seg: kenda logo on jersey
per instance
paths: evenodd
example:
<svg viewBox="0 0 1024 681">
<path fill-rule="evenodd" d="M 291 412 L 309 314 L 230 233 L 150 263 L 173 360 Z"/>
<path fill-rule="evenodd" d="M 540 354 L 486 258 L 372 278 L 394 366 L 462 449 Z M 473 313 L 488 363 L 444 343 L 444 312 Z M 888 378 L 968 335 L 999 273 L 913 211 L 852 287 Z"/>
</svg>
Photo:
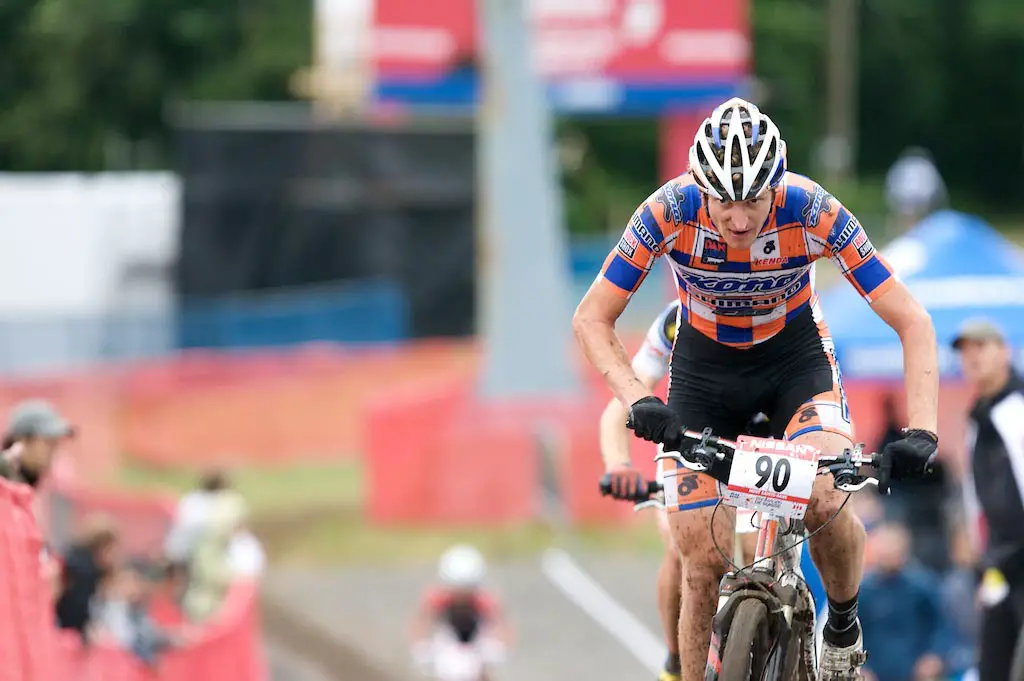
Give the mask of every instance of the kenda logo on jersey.
<svg viewBox="0 0 1024 681">
<path fill-rule="evenodd" d="M 761 277 L 754 277 L 748 274 L 742 278 L 711 276 L 687 272 L 681 275 L 688 285 L 699 290 L 716 293 L 750 293 L 767 292 L 787 286 L 803 276 L 804 270 Z"/>
</svg>

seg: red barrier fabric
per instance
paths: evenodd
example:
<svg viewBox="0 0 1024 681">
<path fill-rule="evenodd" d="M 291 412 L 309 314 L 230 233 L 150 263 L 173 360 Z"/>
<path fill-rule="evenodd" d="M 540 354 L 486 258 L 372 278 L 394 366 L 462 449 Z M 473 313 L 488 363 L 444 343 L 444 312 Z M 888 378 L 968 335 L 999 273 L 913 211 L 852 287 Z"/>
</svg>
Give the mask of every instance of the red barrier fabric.
<svg viewBox="0 0 1024 681">
<path fill-rule="evenodd" d="M 0 648 L 3 652 L 3 662 L 0 666 L 0 681 L 166 681 L 201 681 L 228 678 L 243 681 L 266 681 L 267 672 L 260 641 L 256 585 L 251 582 L 240 582 L 234 586 L 223 609 L 210 624 L 191 636 L 186 645 L 165 655 L 154 670 L 146 669 L 127 652 L 104 645 L 95 645 L 83 650 L 78 637 L 55 629 L 52 595 L 46 572 L 42 537 L 33 509 L 33 492 L 26 486 L 0 480 Z"/>
<path fill-rule="evenodd" d="M 474 394 L 472 380 L 442 384 L 427 382 L 385 395 L 366 409 L 368 490 L 369 518 L 380 523 L 506 523 L 537 516 L 542 485 L 538 423 L 547 423 L 555 439 L 555 485 L 560 492 L 569 519 L 576 524 L 628 523 L 633 516 L 629 505 L 601 498 L 596 485 L 604 470 L 598 443 L 598 421 L 610 395 L 595 376 L 587 374 L 587 397 L 574 403 L 535 402 L 531 404 L 482 405 Z M 886 398 L 896 406 L 895 417 L 899 425 L 905 424 L 904 392 L 897 386 L 883 383 L 849 382 L 846 387 L 857 440 L 872 449 L 887 428 Z M 960 384 L 944 384 L 940 402 L 941 455 L 956 475 L 962 468 L 963 422 L 971 394 Z M 633 440 L 632 461 L 649 478 L 654 476 L 654 445 Z M 494 488 L 494 477 L 500 477 L 503 485 Z"/>
<path fill-rule="evenodd" d="M 490 518 L 510 521 L 536 502 L 540 481 L 526 478 L 539 475 L 537 415 L 551 404 L 501 406 L 506 415 L 499 418 L 473 398 L 479 350 L 472 342 L 432 341 L 358 350 L 327 346 L 284 351 L 231 354 L 206 351 L 44 381 L 24 381 L 0 385 L 0 407 L 32 394 L 51 398 L 80 426 L 81 436 L 68 446 L 78 481 L 102 478 L 123 451 L 148 464 L 200 468 L 211 464 L 278 463 L 337 460 L 357 456 L 365 458 L 369 482 L 367 515 L 377 523 Z M 602 522 L 621 513 L 592 496 L 590 475 L 600 472 L 596 435 L 599 412 L 611 395 L 600 376 L 579 356 L 583 369 L 583 407 L 562 412 L 557 425 L 559 483 L 575 520 Z M 885 395 L 893 392 L 899 424 L 905 423 L 902 391 L 894 384 L 848 381 L 846 387 L 858 441 L 874 446 L 886 427 Z M 963 385 L 944 383 L 940 399 L 941 455 L 955 472 L 962 470 L 963 423 L 970 397 Z M 449 479 L 476 480 L 463 486 L 483 490 L 499 472 L 510 482 L 490 504 L 469 501 L 475 491 L 446 491 Z M 141 514 L 122 513 L 131 517 L 127 533 L 141 542 L 157 523 Z M 653 471 L 653 446 L 636 443 L 633 460 L 642 470 Z M 641 338 L 631 337 L 625 346 L 635 350 Z"/>
</svg>

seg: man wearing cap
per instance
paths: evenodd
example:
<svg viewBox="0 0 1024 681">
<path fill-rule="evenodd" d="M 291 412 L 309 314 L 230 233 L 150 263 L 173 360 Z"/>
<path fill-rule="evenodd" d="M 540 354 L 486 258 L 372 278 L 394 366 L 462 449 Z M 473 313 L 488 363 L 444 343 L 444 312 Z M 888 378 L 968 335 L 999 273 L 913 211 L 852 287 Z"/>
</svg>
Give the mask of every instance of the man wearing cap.
<svg viewBox="0 0 1024 681">
<path fill-rule="evenodd" d="M 0 477 L 27 484 L 35 488 L 49 471 L 53 457 L 59 444 L 74 433 L 74 429 L 52 404 L 44 400 L 33 399 L 20 402 L 10 413 L 2 444 L 3 451 L 0 455 Z"/>
<path fill-rule="evenodd" d="M 963 323 L 952 345 L 959 352 L 963 376 L 978 395 L 968 418 L 968 446 L 969 462 L 964 483 L 967 509 L 976 515 L 980 513 L 986 521 L 987 535 L 981 566 L 985 571 L 979 595 L 982 608 L 979 660 L 979 679 L 1009 679 L 1018 633 L 1024 625 L 1024 476 L 1024 384 L 1013 370 L 1010 348 L 1001 329 L 989 319 L 973 318 Z"/>
</svg>

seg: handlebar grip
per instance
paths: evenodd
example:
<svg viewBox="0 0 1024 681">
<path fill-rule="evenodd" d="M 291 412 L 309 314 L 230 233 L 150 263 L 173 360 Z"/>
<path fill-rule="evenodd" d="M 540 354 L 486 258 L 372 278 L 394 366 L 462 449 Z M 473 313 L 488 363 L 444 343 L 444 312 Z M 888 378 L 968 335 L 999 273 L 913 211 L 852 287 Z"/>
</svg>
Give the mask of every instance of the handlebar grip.
<svg viewBox="0 0 1024 681">
<path fill-rule="evenodd" d="M 877 474 L 878 483 L 877 487 L 879 494 L 886 495 L 889 493 L 889 485 L 893 468 L 892 453 L 883 452 L 878 455 L 879 457 L 877 468 L 878 476 Z"/>
<path fill-rule="evenodd" d="M 656 480 L 646 481 L 646 490 L 642 489 L 636 499 L 632 499 L 638 501 L 643 501 L 656 494 L 662 490 L 662 484 Z M 612 496 L 612 479 L 610 473 L 606 473 L 601 479 L 599 485 L 600 493 L 604 496 Z"/>
</svg>

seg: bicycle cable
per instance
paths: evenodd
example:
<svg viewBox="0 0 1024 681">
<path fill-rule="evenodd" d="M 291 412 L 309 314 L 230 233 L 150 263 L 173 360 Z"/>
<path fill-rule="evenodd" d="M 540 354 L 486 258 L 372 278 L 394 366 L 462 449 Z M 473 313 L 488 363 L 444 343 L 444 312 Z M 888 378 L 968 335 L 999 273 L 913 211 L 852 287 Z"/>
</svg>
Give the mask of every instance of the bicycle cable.
<svg viewBox="0 0 1024 681">
<path fill-rule="evenodd" d="M 847 492 L 844 500 L 828 520 L 812 532 L 808 533 L 797 542 L 762 559 L 762 561 L 772 560 L 801 545 L 820 532 L 834 521 L 845 507 L 851 496 L 852 492 Z M 743 567 L 738 567 L 720 546 L 715 535 L 714 523 L 719 507 L 723 505 L 723 499 L 720 497 L 713 509 L 710 521 L 712 541 L 715 548 L 737 575 L 749 571 L 758 561 Z M 762 680 L 767 672 L 768 662 L 779 644 L 780 638 L 777 634 L 773 638 L 765 659 L 765 665 L 759 676 Z M 809 593 L 810 589 L 805 579 L 799 571 L 793 571 L 792 573 Z M 756 581 L 751 581 L 756 587 L 769 595 L 773 595 L 766 586 Z M 753 516 L 751 521 L 752 527 L 754 522 Z"/>
<path fill-rule="evenodd" d="M 820 532 L 833 522 L 845 507 L 851 496 L 852 492 L 847 492 L 845 498 L 838 508 L 827 521 L 813 531 L 807 534 L 797 542 L 784 549 L 778 550 L 762 559 L 762 561 L 772 560 L 788 551 L 801 545 Z M 710 524 L 713 545 L 729 566 L 738 574 L 747 572 L 756 565 L 758 561 L 742 567 L 737 566 L 720 546 L 715 535 L 714 523 L 719 507 L 723 505 L 723 500 L 721 496 L 713 509 Z M 803 581 L 806 587 L 806 582 L 798 573 L 794 573 Z"/>
</svg>

